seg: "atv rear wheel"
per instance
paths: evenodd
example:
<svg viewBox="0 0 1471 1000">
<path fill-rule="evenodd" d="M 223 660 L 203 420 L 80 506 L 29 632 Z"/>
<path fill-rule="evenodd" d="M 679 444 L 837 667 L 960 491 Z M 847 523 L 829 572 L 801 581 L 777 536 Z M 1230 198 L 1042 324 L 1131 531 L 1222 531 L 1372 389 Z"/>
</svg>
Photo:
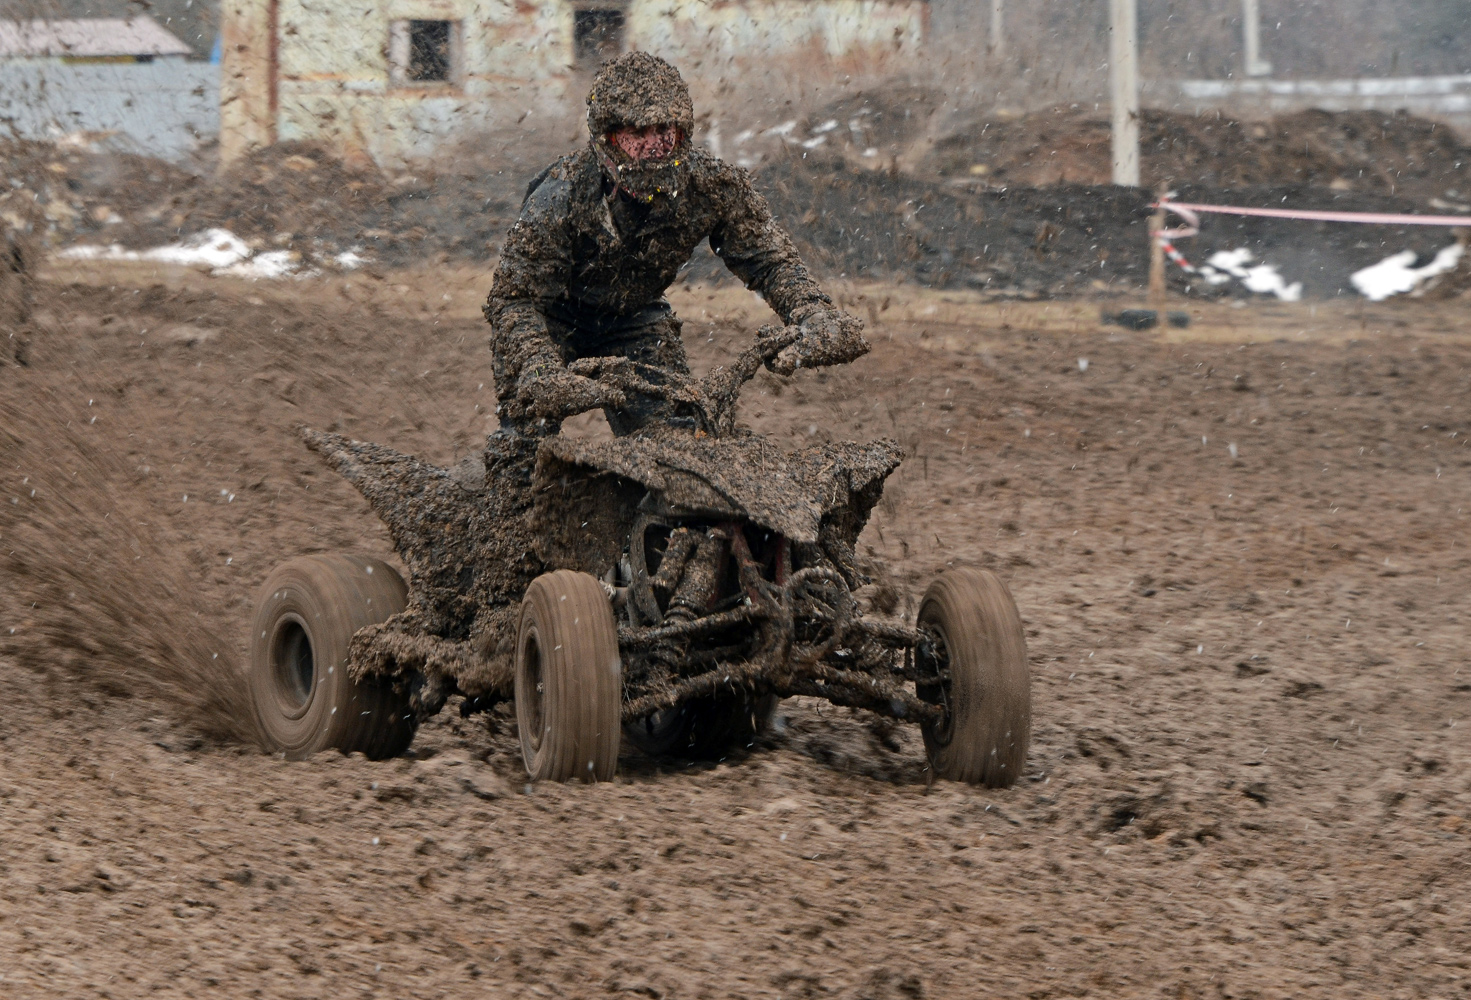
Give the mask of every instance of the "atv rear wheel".
<svg viewBox="0 0 1471 1000">
<path fill-rule="evenodd" d="M 569 781 L 606 781 L 614 777 L 619 747 L 622 694 L 620 661 L 615 618 L 605 590 L 593 576 L 568 570 L 560 570 L 537 577 L 530 585 L 523 602 L 517 638 L 515 668 L 515 696 L 517 719 L 525 764 L 532 780 Z"/>
<path fill-rule="evenodd" d="M 940 683 L 918 686 L 920 698 L 945 707 L 944 719 L 921 727 L 930 765 L 939 777 L 992 787 L 1010 787 L 1021 774 L 1030 740 L 1030 684 L 1025 639 L 1017 608 L 1005 584 L 990 571 L 956 570 L 942 574 L 928 588 L 921 603 L 917 625 L 935 638 L 932 666 L 945 669 L 949 677 Z"/>
<path fill-rule="evenodd" d="M 643 753 L 650 757 L 675 756 L 702 759 L 718 758 L 732 747 L 766 731 L 775 715 L 780 699 L 773 694 L 754 698 L 740 694 L 735 696 L 693 701 L 664 710 L 624 726 L 624 735 Z"/>
<path fill-rule="evenodd" d="M 396 694 L 388 684 L 372 680 L 354 682 L 347 671 L 351 637 L 361 628 L 384 621 L 407 606 L 407 590 L 399 574 L 383 561 L 358 555 L 308 555 L 283 564 L 270 574 L 260 592 L 251 632 L 249 686 L 259 727 L 267 749 L 299 760 L 332 746 L 345 752 L 360 751 L 373 760 L 395 756 L 406 750 L 418 726 L 404 695 Z"/>
</svg>

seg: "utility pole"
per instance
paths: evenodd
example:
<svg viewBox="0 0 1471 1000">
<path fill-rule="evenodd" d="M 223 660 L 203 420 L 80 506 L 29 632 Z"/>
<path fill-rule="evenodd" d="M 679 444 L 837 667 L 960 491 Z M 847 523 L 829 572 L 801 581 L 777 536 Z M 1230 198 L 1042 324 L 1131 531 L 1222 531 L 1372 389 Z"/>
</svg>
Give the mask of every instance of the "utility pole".
<svg viewBox="0 0 1471 1000">
<path fill-rule="evenodd" d="M 1262 76 L 1271 75 L 1273 65 L 1261 58 L 1260 43 L 1260 21 L 1259 0 L 1243 0 L 1243 29 L 1244 71 L 1247 76 Z"/>
<path fill-rule="evenodd" d="M 993 57 L 997 59 L 1003 58 L 1005 54 L 1004 19 L 1004 0 L 991 0 L 991 12 L 989 42 L 990 51 Z"/>
<path fill-rule="evenodd" d="M 1139 92 L 1138 77 L 1137 0 L 1111 0 L 1111 48 L 1110 73 L 1112 112 L 1112 179 L 1114 184 L 1138 187 L 1140 182 L 1139 131 Z"/>
</svg>

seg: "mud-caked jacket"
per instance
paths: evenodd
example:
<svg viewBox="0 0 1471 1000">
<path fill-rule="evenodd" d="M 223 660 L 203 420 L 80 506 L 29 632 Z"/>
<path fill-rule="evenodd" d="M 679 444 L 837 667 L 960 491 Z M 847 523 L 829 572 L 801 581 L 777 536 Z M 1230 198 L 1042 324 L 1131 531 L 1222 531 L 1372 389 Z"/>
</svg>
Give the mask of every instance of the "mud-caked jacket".
<svg viewBox="0 0 1471 1000">
<path fill-rule="evenodd" d="M 700 242 L 708 239 L 712 249 L 747 287 L 761 295 L 785 323 L 793 324 L 833 305 L 806 270 L 790 237 L 776 223 L 764 198 L 753 187 L 749 173 L 696 149 L 689 153 L 688 187 L 645 206 L 631 206 L 619 199 L 590 148 L 559 159 L 533 185 L 506 242 L 484 311 L 493 328 L 492 343 L 498 392 L 513 388 L 521 378 L 562 367 L 563 359 L 549 332 L 547 316 L 631 316 L 659 301 Z"/>
</svg>

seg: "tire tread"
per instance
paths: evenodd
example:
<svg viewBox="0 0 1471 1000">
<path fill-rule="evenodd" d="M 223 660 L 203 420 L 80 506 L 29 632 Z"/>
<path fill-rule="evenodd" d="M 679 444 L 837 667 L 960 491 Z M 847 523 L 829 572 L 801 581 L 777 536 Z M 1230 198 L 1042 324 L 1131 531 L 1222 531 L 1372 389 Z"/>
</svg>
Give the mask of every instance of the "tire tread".
<svg viewBox="0 0 1471 1000">
<path fill-rule="evenodd" d="M 1030 742 L 1031 718 L 1030 680 L 1024 631 L 1016 605 L 1004 583 L 990 571 L 964 569 L 947 571 L 933 581 L 921 601 L 918 624 L 938 627 L 945 635 L 949 653 L 951 715 L 948 739 L 933 726 L 922 727 L 930 764 L 939 777 L 996 788 L 1009 787 L 1020 777 Z"/>
<path fill-rule="evenodd" d="M 396 756 L 410 745 L 418 726 L 407 710 L 406 698 L 396 693 L 386 681 L 353 682 L 347 674 L 350 641 L 359 628 L 385 621 L 407 605 L 407 589 L 398 573 L 382 560 L 355 554 L 332 553 L 303 556 L 280 565 L 270 574 L 260 590 L 250 638 L 250 685 L 259 727 L 269 750 L 283 752 L 292 759 L 302 759 L 327 748 L 362 752 L 373 760 Z M 270 663 L 270 644 L 278 623 L 285 614 L 295 614 L 306 624 L 317 670 L 328 669 L 331 683 L 324 683 L 320 672 L 315 677 L 321 704 L 312 703 L 299 726 L 273 716 L 275 682 Z"/>
<path fill-rule="evenodd" d="M 560 570 L 537 577 L 528 588 L 523 606 L 517 656 L 522 656 L 524 632 L 533 623 L 538 631 L 543 681 L 541 746 L 533 752 L 523 733 L 523 751 L 532 780 L 611 780 L 616 770 L 619 745 L 622 695 L 616 625 L 606 593 L 595 577 L 569 570 Z M 518 662 L 517 683 L 522 684 L 522 673 Z"/>
</svg>

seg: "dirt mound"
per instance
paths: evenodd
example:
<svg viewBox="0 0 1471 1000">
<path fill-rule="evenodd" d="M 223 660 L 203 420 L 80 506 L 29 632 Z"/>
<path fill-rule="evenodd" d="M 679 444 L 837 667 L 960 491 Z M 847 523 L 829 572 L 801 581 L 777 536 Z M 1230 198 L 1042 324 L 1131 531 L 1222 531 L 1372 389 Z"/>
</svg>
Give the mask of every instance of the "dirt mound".
<svg viewBox="0 0 1471 1000">
<path fill-rule="evenodd" d="M 440 254 L 486 258 L 493 254 L 515 214 L 525 178 L 510 177 L 486 163 L 473 160 L 389 179 L 369 164 L 345 162 L 330 150 L 312 144 L 286 143 L 256 151 L 215 179 L 200 181 L 172 202 L 174 217 L 187 220 L 186 233 L 221 226 L 256 244 L 294 249 L 317 260 L 353 248 L 381 261 L 404 264 Z M 139 245 L 162 239 L 165 233 L 138 230 L 130 238 Z"/>
<path fill-rule="evenodd" d="M 15 140 L 0 141 L 0 175 L 9 185 L 0 195 L 0 222 L 15 229 L 35 232 L 37 239 L 57 243 L 131 227 L 141 221 L 151 223 L 166 222 L 163 202 L 170 191 L 186 190 L 198 182 L 197 177 L 164 161 L 109 149 L 104 145 L 84 145 Z"/>
<path fill-rule="evenodd" d="M 847 155 L 887 166 L 923 142 L 945 100 L 943 92 L 924 86 L 900 85 L 880 90 L 865 90 L 844 97 L 811 114 L 788 138 L 805 149 L 825 148 L 843 150 Z"/>
<path fill-rule="evenodd" d="M 1253 123 L 1219 115 L 1192 116 L 1150 109 L 1143 112 L 1141 127 L 1142 176 L 1146 188 L 1161 182 L 1235 188 L 1256 185 L 1312 185 L 1422 199 L 1471 201 L 1471 148 L 1453 128 L 1403 113 L 1303 111 Z M 1060 107 L 1020 117 L 978 116 L 964 122 L 935 143 L 920 168 L 940 177 L 977 177 L 995 185 L 1045 186 L 1063 183 L 1106 184 L 1111 178 L 1110 128 L 1106 114 Z"/>
<path fill-rule="evenodd" d="M 300 229 L 311 238 L 331 237 L 337 243 L 380 218 L 389 187 L 379 172 L 370 166 L 354 167 L 313 144 L 284 143 L 254 152 L 213 180 L 201 180 L 171 197 L 166 224 L 178 219 L 187 221 L 189 231 L 218 227 L 225 228 L 247 239 L 263 240 L 278 246 L 291 245 Z M 163 238 L 163 232 L 138 232 L 137 238 Z M 169 234 L 177 234 L 178 226 L 168 225 Z"/>
<path fill-rule="evenodd" d="M 821 270 L 857 278 L 908 278 L 933 287 L 969 287 L 1028 295 L 1059 294 L 1086 289 L 1095 281 L 1137 283 L 1146 265 L 1140 193 L 1123 188 L 1067 186 L 1042 192 L 1026 189 L 976 193 L 941 189 L 909 176 L 854 168 L 838 159 L 787 158 L 766 164 L 759 177 L 775 213 Z"/>
<path fill-rule="evenodd" d="M 1012 296 L 1074 295 L 1099 290 L 1138 290 L 1148 273 L 1144 223 L 1149 193 L 1110 186 L 1108 124 L 1095 114 L 1065 109 L 967 127 L 931 145 L 939 98 L 922 87 L 859 94 L 831 104 L 773 140 L 756 181 L 809 258 L 831 275 L 917 281 L 935 287 L 969 287 Z M 33 198 L 51 242 L 115 242 L 134 248 L 157 246 L 215 227 L 227 228 L 258 249 L 286 249 L 325 269 L 346 251 L 388 267 L 449 259 L 492 260 L 517 212 L 532 167 L 501 152 L 468 151 L 427 172 L 390 179 L 310 145 L 286 144 L 262 150 L 215 178 L 199 178 L 147 158 L 30 143 L 0 145 L 7 170 Z M 1453 130 L 1405 115 L 1307 112 L 1258 123 L 1150 112 L 1145 113 L 1145 180 L 1167 179 L 1187 199 L 1250 205 L 1445 213 L 1465 208 L 1471 189 L 1471 150 Z M 1449 241 L 1441 231 L 1213 218 L 1182 250 L 1198 262 L 1221 250 L 1249 250 L 1257 260 L 1303 268 L 1287 277 L 1313 297 L 1353 294 L 1348 275 L 1408 248 L 1427 258 Z M 688 271 L 690 277 L 725 279 L 725 269 L 704 250 Z M 1237 286 L 1211 288 L 1172 268 L 1172 281 L 1194 293 L 1224 294 Z"/>
<path fill-rule="evenodd" d="M 95 147 L 65 147 L 39 142 L 0 142 L 0 171 L 13 185 L 0 205 L 0 219 L 19 227 L 21 203 L 34 206 L 38 238 L 54 247 L 75 243 L 115 243 L 134 250 L 163 245 L 214 227 L 229 229 L 258 249 L 291 249 L 320 265 L 330 266 L 334 255 L 353 248 L 385 263 L 407 263 L 444 253 L 481 259 L 492 257 L 515 214 L 527 177 L 480 161 L 389 179 L 370 166 L 349 163 L 313 144 L 285 143 L 255 152 L 216 177 L 197 176 L 162 161 Z"/>
<path fill-rule="evenodd" d="M 1151 198 L 1145 191 L 1108 185 L 1059 184 L 1046 187 L 941 187 L 904 174 L 863 170 L 835 156 L 820 160 L 811 154 L 768 162 L 759 179 L 779 220 L 792 232 L 806 256 L 828 273 L 868 279 L 909 280 L 937 288 L 967 287 L 1000 295 L 1025 298 L 1070 296 L 1086 292 L 1137 290 L 1148 278 L 1146 223 Z M 1421 227 L 1353 226 L 1208 216 L 1198 239 L 1179 242 L 1183 252 L 1200 264 L 1217 251 L 1250 250 L 1255 259 L 1274 263 L 1311 298 L 1356 294 L 1347 280 L 1352 273 L 1406 248 L 1428 257 L 1450 240 L 1442 230 Z M 1410 199 L 1303 185 L 1226 189 L 1191 185 L 1179 187 L 1181 200 L 1353 211 L 1417 212 L 1423 208 Z M 1178 291 L 1207 296 L 1239 292 L 1239 285 L 1209 286 L 1172 265 L 1168 277 Z M 692 266 L 695 275 L 718 277 L 721 265 L 709 257 Z"/>
</svg>

